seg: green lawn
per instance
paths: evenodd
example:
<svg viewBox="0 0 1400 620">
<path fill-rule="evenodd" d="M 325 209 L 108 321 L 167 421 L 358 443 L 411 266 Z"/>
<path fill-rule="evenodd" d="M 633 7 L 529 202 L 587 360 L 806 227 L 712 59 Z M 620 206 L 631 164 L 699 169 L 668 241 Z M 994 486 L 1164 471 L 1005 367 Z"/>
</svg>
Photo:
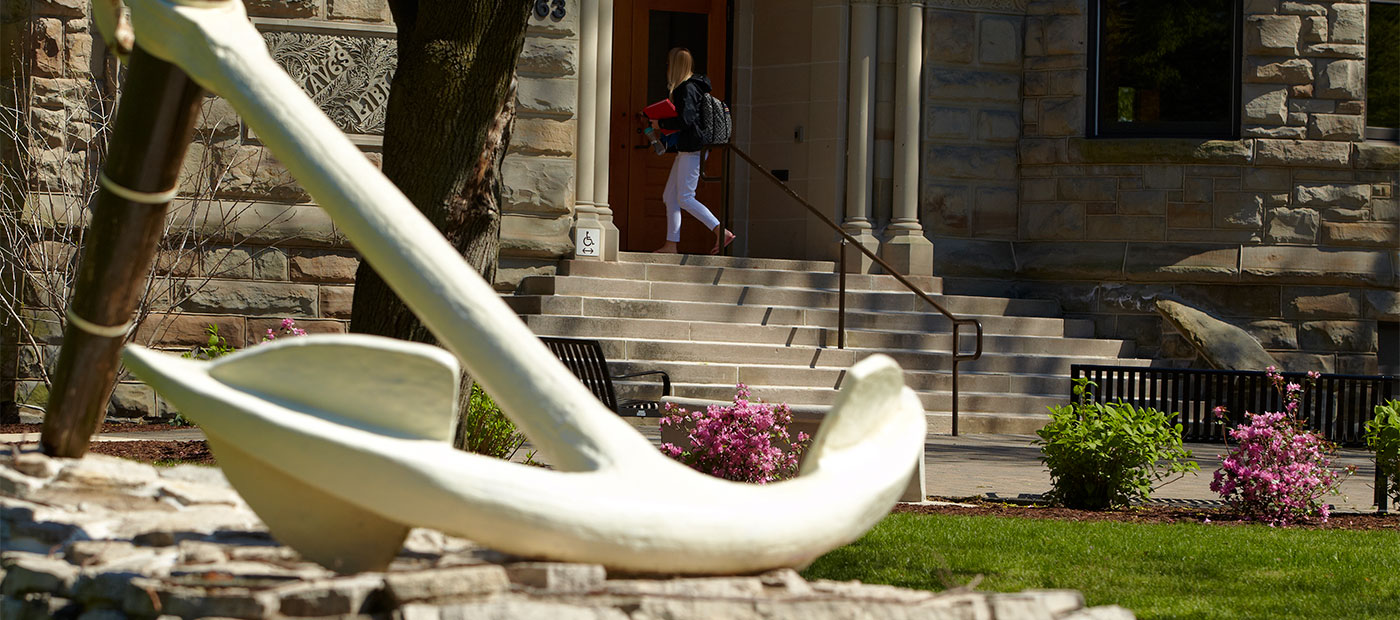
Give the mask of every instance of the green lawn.
<svg viewBox="0 0 1400 620">
<path fill-rule="evenodd" d="M 1067 588 L 1082 591 L 1089 605 L 1119 604 L 1134 611 L 1138 618 L 1242 619 L 1249 618 L 1400 618 L 1400 533 L 1392 531 L 1339 531 L 1276 529 L 1263 526 L 1193 524 L 1143 525 L 1112 522 L 1074 522 L 1010 518 L 893 514 L 857 542 L 824 555 L 803 573 L 807 578 L 850 580 L 930 590 L 945 589 L 939 574 L 949 575 L 956 586 L 983 574 L 980 590 L 1013 591 L 1035 588 Z"/>
</svg>

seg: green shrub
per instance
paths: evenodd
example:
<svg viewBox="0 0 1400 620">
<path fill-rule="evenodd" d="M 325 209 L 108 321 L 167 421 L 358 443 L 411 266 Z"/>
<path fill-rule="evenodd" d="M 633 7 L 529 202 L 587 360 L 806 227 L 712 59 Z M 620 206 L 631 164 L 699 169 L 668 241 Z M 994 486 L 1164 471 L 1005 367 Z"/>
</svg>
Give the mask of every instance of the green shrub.
<svg viewBox="0 0 1400 620">
<path fill-rule="evenodd" d="M 1052 479 L 1051 500 L 1066 507 L 1098 510 L 1123 505 L 1136 498 L 1147 498 L 1155 482 L 1172 474 L 1198 471 L 1198 464 L 1190 459 L 1193 453 L 1183 448 L 1180 424 L 1172 424 L 1168 415 L 1151 408 L 1137 408 L 1123 402 L 1102 404 L 1093 401 L 1091 388 L 1097 385 L 1084 378 L 1075 379 L 1073 391 L 1077 402 L 1059 407 L 1050 407 L 1051 422 L 1037 432 L 1040 438 L 1035 443 L 1042 446 L 1042 460 L 1049 469 Z"/>
<path fill-rule="evenodd" d="M 207 340 L 204 346 L 197 346 L 181 355 L 184 359 L 213 360 L 235 353 L 236 349 L 220 334 L 218 326 L 214 324 L 208 324 L 205 329 Z M 186 418 L 179 411 L 174 411 L 165 422 L 173 426 L 194 426 L 193 422 Z"/>
<path fill-rule="evenodd" d="M 1392 400 L 1375 408 L 1375 417 L 1365 424 L 1365 437 L 1368 448 L 1373 452 L 1378 472 L 1386 478 L 1387 492 L 1396 502 L 1400 502 L 1400 401 Z"/>
<path fill-rule="evenodd" d="M 205 331 L 208 337 L 205 345 L 184 353 L 182 357 L 187 359 L 212 360 L 234 353 L 235 349 L 220 333 L 217 325 L 211 324 L 206 326 Z"/>
<path fill-rule="evenodd" d="M 524 443 L 526 439 L 524 435 L 518 432 L 514 424 L 501 410 L 491 397 L 477 384 L 473 382 L 467 415 L 460 422 L 457 445 L 466 451 L 508 460 L 514 456 Z"/>
</svg>

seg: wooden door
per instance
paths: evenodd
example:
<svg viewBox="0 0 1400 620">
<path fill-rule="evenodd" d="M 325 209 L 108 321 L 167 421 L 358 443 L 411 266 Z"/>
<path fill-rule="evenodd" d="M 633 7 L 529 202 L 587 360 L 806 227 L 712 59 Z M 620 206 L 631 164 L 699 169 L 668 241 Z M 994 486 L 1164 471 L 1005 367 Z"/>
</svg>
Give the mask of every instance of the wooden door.
<svg viewBox="0 0 1400 620">
<path fill-rule="evenodd" d="M 639 129 L 643 126 L 636 118 L 643 108 L 666 97 L 666 58 L 671 47 L 688 47 L 695 61 L 694 73 L 706 75 L 712 83 L 714 97 L 726 100 L 727 36 L 727 0 L 616 0 L 614 25 L 611 144 L 609 200 L 619 232 L 622 251 L 654 251 L 665 239 L 666 209 L 661 198 L 675 154 L 656 155 Z M 706 253 L 714 244 L 714 236 L 693 217 L 683 212 L 680 247 L 682 253 Z M 723 221 L 722 197 L 719 183 L 700 181 L 696 197 Z M 716 176 L 720 171 L 720 155 L 714 154 L 704 166 L 705 173 Z"/>
</svg>

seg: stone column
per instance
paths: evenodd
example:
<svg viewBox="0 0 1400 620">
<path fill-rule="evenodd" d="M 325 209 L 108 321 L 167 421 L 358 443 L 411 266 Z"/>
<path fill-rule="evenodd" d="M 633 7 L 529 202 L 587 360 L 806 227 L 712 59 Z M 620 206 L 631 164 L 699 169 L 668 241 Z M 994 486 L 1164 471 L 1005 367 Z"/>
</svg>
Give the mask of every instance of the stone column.
<svg viewBox="0 0 1400 620">
<path fill-rule="evenodd" d="M 604 231 L 602 260 L 616 262 L 620 239 L 619 231 L 613 220 L 613 212 L 609 204 L 609 189 L 610 159 L 613 146 L 611 142 L 611 104 L 614 0 L 598 0 L 596 84 L 596 98 L 593 161 L 594 176 L 592 202 Z"/>
<path fill-rule="evenodd" d="M 595 158 L 597 99 L 597 75 L 599 40 L 599 0 L 580 0 L 579 66 L 577 118 L 577 147 L 575 151 L 576 164 L 575 231 L 580 227 L 602 231 L 604 228 L 595 205 Z"/>
<path fill-rule="evenodd" d="M 888 224 L 893 217 L 892 206 L 893 160 L 896 106 L 897 56 L 897 9 L 901 0 L 878 0 L 877 17 L 877 56 L 875 84 L 875 115 L 873 125 L 874 149 L 873 153 L 872 204 L 870 215 L 872 223 L 876 229 Z"/>
<path fill-rule="evenodd" d="M 846 208 L 842 227 L 860 243 L 871 250 L 878 250 L 878 241 L 874 235 L 870 220 L 873 137 L 872 124 L 873 118 L 874 84 L 877 42 L 877 14 L 874 0 L 852 0 L 850 8 L 851 41 L 849 55 L 847 160 L 846 171 Z M 861 273 L 870 272 L 874 263 L 856 250 L 850 248 L 848 256 L 848 271 Z"/>
<path fill-rule="evenodd" d="M 920 82 L 922 51 L 922 5 L 907 0 L 899 7 L 897 76 L 895 102 L 893 217 L 886 231 L 886 238 L 881 248 L 881 257 L 907 275 L 933 275 L 933 244 L 924 236 L 919 219 Z"/>
</svg>

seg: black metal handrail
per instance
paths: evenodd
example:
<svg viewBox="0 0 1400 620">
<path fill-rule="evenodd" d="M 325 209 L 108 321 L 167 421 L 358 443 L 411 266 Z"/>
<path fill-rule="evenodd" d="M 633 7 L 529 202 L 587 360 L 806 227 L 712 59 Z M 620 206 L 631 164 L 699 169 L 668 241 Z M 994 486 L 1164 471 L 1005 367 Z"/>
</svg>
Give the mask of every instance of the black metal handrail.
<svg viewBox="0 0 1400 620">
<path fill-rule="evenodd" d="M 863 245 L 826 215 L 790 188 L 786 183 L 753 159 L 750 155 L 732 143 L 705 147 L 709 149 L 722 149 L 727 153 L 733 153 L 776 185 L 828 227 L 840 235 L 839 266 L 838 348 L 845 349 L 846 265 L 846 249 L 848 245 L 853 245 L 895 279 L 949 320 L 951 324 L 952 350 L 952 435 L 958 436 L 959 363 L 979 359 L 983 351 L 983 328 L 979 320 L 954 315 L 888 263 Z M 975 349 L 969 353 L 962 353 L 960 328 L 965 325 L 971 326 L 975 331 Z M 704 175 L 702 165 L 702 178 L 707 181 L 717 181 L 725 178 Z"/>
</svg>

